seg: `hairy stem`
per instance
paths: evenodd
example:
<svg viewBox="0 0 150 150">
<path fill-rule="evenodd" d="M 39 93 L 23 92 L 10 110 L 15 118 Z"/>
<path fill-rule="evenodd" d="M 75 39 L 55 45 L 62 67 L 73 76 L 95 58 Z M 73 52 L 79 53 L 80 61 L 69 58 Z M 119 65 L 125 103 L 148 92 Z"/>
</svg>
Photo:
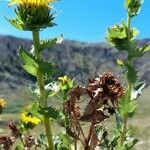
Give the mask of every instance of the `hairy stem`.
<svg viewBox="0 0 150 150">
<path fill-rule="evenodd" d="M 43 107 L 48 107 L 47 100 L 45 93 L 46 93 L 45 88 L 44 81 L 44 77 L 41 71 L 39 70 L 37 74 L 37 80 L 40 91 L 40 106 Z M 52 137 L 51 124 L 50 119 L 44 116 L 44 120 L 43 118 L 46 134 L 48 142 L 49 150 L 55 150 Z M 35 54 L 38 59 L 41 60 L 42 58 L 40 50 L 40 42 L 39 31 L 34 31 L 32 32 L 33 36 L 33 41 Z"/>
<path fill-rule="evenodd" d="M 125 138 L 126 134 L 126 130 L 127 126 L 128 117 L 124 117 L 123 120 L 122 134 L 121 136 L 120 143 L 120 148 L 118 149 L 122 150 L 123 149 L 123 145 Z"/>
<path fill-rule="evenodd" d="M 119 149 L 122 150 L 123 148 L 123 144 L 125 140 L 127 127 L 128 119 L 128 117 L 126 116 L 123 117 L 122 132 L 120 140 L 120 145 Z M 128 31 L 127 32 L 129 41 L 130 43 L 130 31 L 131 21 L 131 17 L 129 13 L 127 15 L 127 23 Z M 129 80 L 128 82 L 128 87 L 129 93 L 128 100 L 131 100 L 132 86 L 133 86 L 132 83 L 131 84 Z M 128 62 L 131 66 L 132 63 L 132 60 L 129 60 L 128 58 Z"/>
</svg>

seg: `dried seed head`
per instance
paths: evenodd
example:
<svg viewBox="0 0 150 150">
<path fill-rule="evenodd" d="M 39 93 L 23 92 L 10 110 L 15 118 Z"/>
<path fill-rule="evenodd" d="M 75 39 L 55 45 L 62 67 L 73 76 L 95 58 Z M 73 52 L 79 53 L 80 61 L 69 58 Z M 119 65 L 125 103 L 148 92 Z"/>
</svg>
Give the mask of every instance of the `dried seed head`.
<svg viewBox="0 0 150 150">
<path fill-rule="evenodd" d="M 64 107 L 69 114 L 71 114 L 71 112 L 76 112 L 77 111 L 79 116 L 79 108 L 80 107 L 76 106 L 76 103 L 79 99 L 80 101 L 80 96 L 86 93 L 85 89 L 81 87 L 78 86 L 74 88 L 69 92 L 70 96 L 69 100 L 67 100 L 64 106 Z M 78 109 L 78 111 L 76 110 Z"/>
<path fill-rule="evenodd" d="M 91 119 L 94 118 L 95 122 L 98 123 L 109 117 L 115 112 L 115 108 L 116 108 L 118 104 L 118 100 L 124 93 L 123 88 L 120 82 L 114 77 L 112 73 L 104 73 L 103 75 L 99 75 L 96 79 L 90 80 L 88 85 L 86 88 L 88 94 L 91 99 L 87 106 L 83 116 L 82 115 L 81 119 L 86 121 L 85 118 Z"/>
<path fill-rule="evenodd" d="M 12 137 L 6 136 L 2 136 L 4 137 L 0 137 L 0 147 L 4 150 L 11 150 L 11 147 L 14 142 L 14 139 Z"/>
<path fill-rule="evenodd" d="M 31 135 L 27 135 L 25 138 L 25 145 L 26 149 L 30 149 L 33 145 L 37 145 L 37 143 L 33 136 Z"/>
<path fill-rule="evenodd" d="M 82 141 L 84 141 L 85 140 L 85 149 L 93 149 L 101 143 L 98 139 L 98 137 L 95 133 L 95 131 L 94 126 L 97 125 L 114 114 L 116 108 L 118 104 L 118 100 L 124 93 L 123 88 L 120 82 L 114 77 L 112 73 L 104 73 L 103 75 L 99 75 L 98 77 L 94 79 L 89 81 L 88 85 L 85 87 L 80 87 L 78 86 L 72 89 L 69 93 L 70 97 L 65 103 L 64 108 L 69 115 L 70 119 L 69 130 L 67 133 L 73 137 L 73 138 L 76 137 Z M 88 136 L 86 140 L 82 138 L 80 135 L 80 133 L 84 134 L 82 128 L 80 124 L 80 121 L 86 121 L 91 122 L 91 124 Z M 83 106 L 86 109 L 82 109 L 82 98 L 80 97 L 84 95 L 86 95 L 86 103 L 87 104 L 83 103 L 86 107 Z"/>
<path fill-rule="evenodd" d="M 12 136 L 16 139 L 17 139 L 21 134 L 18 128 L 17 127 L 15 122 L 13 121 L 9 121 L 8 126 L 10 128 Z"/>
<path fill-rule="evenodd" d="M 123 89 L 123 88 L 118 79 L 115 78 L 112 73 L 105 73 L 101 76 L 100 74 L 96 79 L 92 80 L 89 80 L 89 83 L 87 87 L 88 92 L 92 98 L 93 99 L 108 99 L 106 100 L 111 99 L 109 100 L 114 101 L 121 97 L 124 94 Z"/>
</svg>

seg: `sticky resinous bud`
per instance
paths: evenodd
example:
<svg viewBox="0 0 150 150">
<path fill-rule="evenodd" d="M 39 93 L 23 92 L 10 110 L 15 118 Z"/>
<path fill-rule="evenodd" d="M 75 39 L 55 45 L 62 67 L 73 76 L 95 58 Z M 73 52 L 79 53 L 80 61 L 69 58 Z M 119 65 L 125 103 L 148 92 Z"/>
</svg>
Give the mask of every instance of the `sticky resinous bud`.
<svg viewBox="0 0 150 150">
<path fill-rule="evenodd" d="M 141 6 L 143 2 L 143 0 L 125 0 L 125 7 L 130 15 L 132 17 L 137 16 L 140 10 Z"/>
</svg>

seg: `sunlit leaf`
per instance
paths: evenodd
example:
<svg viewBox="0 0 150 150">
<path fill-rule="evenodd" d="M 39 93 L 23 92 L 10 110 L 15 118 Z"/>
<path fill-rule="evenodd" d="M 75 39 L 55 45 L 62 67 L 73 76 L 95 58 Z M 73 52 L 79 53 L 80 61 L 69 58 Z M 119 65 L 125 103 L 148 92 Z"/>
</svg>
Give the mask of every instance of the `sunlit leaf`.
<svg viewBox="0 0 150 150">
<path fill-rule="evenodd" d="M 50 106 L 46 108 L 39 107 L 38 111 L 40 114 L 45 116 L 46 117 L 51 118 L 56 120 L 59 116 L 60 112 L 61 111 L 57 109 L 52 106 Z"/>
<path fill-rule="evenodd" d="M 62 35 L 59 37 L 47 40 L 45 40 L 41 41 L 40 45 L 40 49 L 41 51 L 45 49 L 50 48 L 56 45 L 56 44 L 60 44 L 63 40 L 63 35 Z"/>
<path fill-rule="evenodd" d="M 137 72 L 133 66 L 129 65 L 127 65 L 127 70 L 128 68 L 127 74 L 127 78 L 130 83 L 135 83 L 137 80 L 138 79 Z"/>
</svg>

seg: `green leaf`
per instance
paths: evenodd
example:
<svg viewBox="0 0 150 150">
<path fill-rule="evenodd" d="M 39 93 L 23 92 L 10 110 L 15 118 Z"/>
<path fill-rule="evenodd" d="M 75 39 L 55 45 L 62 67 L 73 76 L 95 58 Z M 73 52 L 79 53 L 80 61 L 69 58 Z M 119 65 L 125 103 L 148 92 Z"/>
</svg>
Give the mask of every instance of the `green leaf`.
<svg viewBox="0 0 150 150">
<path fill-rule="evenodd" d="M 136 82 L 138 78 L 137 72 L 134 67 L 135 66 L 132 66 L 126 62 L 125 61 L 123 62 L 122 60 L 118 59 L 116 63 L 121 66 L 121 67 L 125 69 L 124 73 L 125 73 L 130 84 L 131 83 L 136 83 Z"/>
<path fill-rule="evenodd" d="M 15 150 L 24 150 L 23 146 L 21 145 L 17 145 L 15 148 Z"/>
<path fill-rule="evenodd" d="M 55 70 L 54 65 L 50 62 L 41 61 L 34 57 L 33 55 L 26 51 L 22 48 L 20 48 L 19 54 L 21 61 L 22 59 L 23 64 L 23 68 L 30 74 L 34 76 L 37 76 L 37 73 L 40 72 L 48 77 L 54 74 Z"/>
<path fill-rule="evenodd" d="M 39 68 L 39 66 L 37 62 L 38 62 L 34 56 L 28 52 L 26 51 L 21 47 L 19 50 L 19 56 L 23 63 L 23 68 L 30 74 L 34 76 L 36 76 Z"/>
<path fill-rule="evenodd" d="M 131 150 L 138 141 L 138 139 L 129 137 L 127 143 L 126 145 L 125 143 L 125 149 L 127 150 Z"/>
<path fill-rule="evenodd" d="M 142 52 L 139 50 L 137 42 L 133 40 L 134 41 L 130 41 L 128 47 L 127 46 L 128 52 L 127 50 L 128 54 L 128 60 L 133 60 L 133 58 L 140 57 L 142 56 Z"/>
<path fill-rule="evenodd" d="M 133 40 L 139 33 L 139 32 L 136 28 L 132 28 L 131 32 L 130 30 L 132 37 Z"/>
<path fill-rule="evenodd" d="M 128 28 L 125 22 L 122 22 L 122 24 L 118 24 L 113 26 L 113 27 L 108 28 L 107 32 L 107 36 L 106 39 L 110 45 L 115 47 L 116 48 L 120 51 L 123 51 L 124 50 L 128 52 L 136 49 L 137 45 L 134 41 L 133 43 L 133 41 L 137 35 L 138 34 L 138 30 L 135 28 L 130 29 L 130 37 L 128 33 Z"/>
<path fill-rule="evenodd" d="M 132 49 L 128 52 L 128 58 L 129 60 L 133 60 L 133 58 L 139 57 L 143 56 L 143 54 L 139 49 L 139 48 L 134 49 L 136 50 Z"/>
<path fill-rule="evenodd" d="M 6 18 L 6 19 L 11 25 L 20 30 L 24 30 L 23 29 L 21 24 L 19 24 L 17 19 L 12 19 Z"/>
<path fill-rule="evenodd" d="M 47 40 L 43 40 L 40 44 L 40 49 L 41 51 L 45 49 L 50 48 L 56 45 L 56 44 L 60 44 L 63 40 L 63 35 L 62 35 L 59 37 Z"/>
<path fill-rule="evenodd" d="M 45 75 L 50 76 L 48 75 L 53 75 L 55 71 L 54 65 L 50 62 L 41 61 L 39 60 L 34 56 L 28 52 L 26 51 L 21 47 L 19 51 L 19 55 L 21 60 L 22 60 L 23 64 L 23 68 L 29 73 L 34 76 L 37 76 L 37 74 L 39 71 L 43 73 Z"/>
<path fill-rule="evenodd" d="M 138 79 L 137 72 L 134 67 L 128 64 L 129 65 L 126 65 L 128 71 L 127 72 L 127 78 L 130 83 L 135 83 L 137 80 Z"/>
<path fill-rule="evenodd" d="M 33 65 L 37 67 L 38 67 L 38 64 L 36 58 L 31 54 L 24 49 L 22 48 L 24 47 L 20 47 L 19 52 L 19 56 L 23 62 L 25 64 L 29 65 Z"/>
<path fill-rule="evenodd" d="M 126 38 L 127 34 L 126 33 L 126 29 L 120 24 L 118 25 L 116 25 L 110 28 L 108 28 L 108 33 L 111 38 L 117 38 L 121 39 Z"/>
<path fill-rule="evenodd" d="M 50 76 L 54 74 L 55 73 L 55 69 L 54 65 L 50 62 L 48 62 L 40 61 L 39 64 L 39 68 L 42 73 L 49 76 L 50 74 Z"/>
<path fill-rule="evenodd" d="M 119 101 L 119 105 L 118 110 L 119 114 L 123 117 L 132 117 L 134 115 L 136 108 L 136 101 L 132 100 L 129 99 L 129 94 L 131 93 L 127 90 L 125 94 Z"/>
<path fill-rule="evenodd" d="M 134 44 L 133 47 L 131 47 L 131 50 L 129 51 L 128 57 L 129 59 L 132 59 L 136 57 L 142 57 L 145 53 L 150 51 L 150 44 L 148 44 L 142 47 L 142 48 L 137 48 L 137 46 L 134 47 Z M 132 42 L 133 43 L 134 41 Z M 138 45 L 136 44 L 136 45 Z M 136 43 L 136 42 L 135 42 Z"/>
<path fill-rule="evenodd" d="M 46 108 L 39 107 L 38 111 L 40 114 L 45 116 L 46 117 L 51 118 L 56 120 L 59 116 L 60 112 L 61 111 L 57 109 L 52 106 L 50 106 Z"/>
<path fill-rule="evenodd" d="M 34 116 L 39 117 L 37 118 L 41 118 L 41 116 L 38 111 L 39 107 L 39 102 L 34 102 L 29 109 L 28 112 Z"/>
<path fill-rule="evenodd" d="M 55 149 L 60 150 L 71 150 L 71 146 L 72 142 L 71 144 L 72 141 L 71 141 L 69 136 L 64 132 L 60 132 L 60 133 L 56 135 L 54 139 Z"/>
<path fill-rule="evenodd" d="M 37 76 L 38 70 L 39 69 L 30 65 L 23 65 L 24 70 L 25 70 L 30 74 L 34 76 Z"/>
<path fill-rule="evenodd" d="M 150 51 L 150 44 L 146 44 L 148 45 L 143 46 L 140 50 L 144 55 L 145 53 Z"/>
</svg>

